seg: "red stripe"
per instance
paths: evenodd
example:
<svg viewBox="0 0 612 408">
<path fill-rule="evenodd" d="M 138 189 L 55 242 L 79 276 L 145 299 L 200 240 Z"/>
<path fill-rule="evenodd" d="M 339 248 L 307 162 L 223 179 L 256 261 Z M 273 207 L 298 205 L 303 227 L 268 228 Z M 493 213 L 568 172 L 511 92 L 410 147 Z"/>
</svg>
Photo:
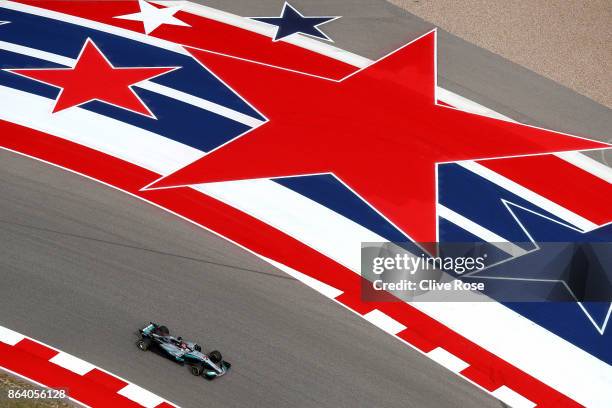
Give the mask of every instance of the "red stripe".
<svg viewBox="0 0 612 408">
<path fill-rule="evenodd" d="M 480 161 L 480 164 L 558 204 L 598 225 L 604 224 L 612 221 L 612 184 L 554 155 L 543 155 L 514 158 Z"/>
<path fill-rule="evenodd" d="M 50 362 L 40 355 L 49 354 L 47 347 L 26 339 L 19 343 L 24 343 L 25 347 L 15 346 L 10 346 L 0 342 L 0 366 L 12 371 L 32 380 L 51 388 L 67 390 L 68 396 L 76 400 L 93 407 L 106 407 L 129 408 L 141 407 L 142 406 L 116 393 L 116 390 L 103 387 L 98 383 L 91 382 L 86 376 L 81 376 Z M 113 378 L 107 374 L 103 373 L 105 377 Z"/>
<path fill-rule="evenodd" d="M 394 299 L 388 294 L 384 295 L 375 302 L 364 302 L 361 298 L 361 280 L 356 274 L 291 237 L 256 219 L 210 197 L 189 188 L 181 188 L 140 192 L 140 188 L 158 178 L 157 174 L 132 164 L 65 140 L 7 122 L 0 121 L 0 145 L 68 168 L 124 190 L 183 216 L 264 256 L 282 263 L 344 292 L 337 300 L 359 313 L 364 314 L 377 308 L 405 325 L 408 329 L 400 334 L 407 341 L 419 339 L 414 346 L 426 350 L 441 346 L 473 366 L 468 373 L 474 381 L 482 382 L 485 389 L 494 385 L 504 384 L 534 402 L 547 404 L 553 400 L 557 406 L 576 406 L 575 402 L 463 337 L 425 314 L 405 303 L 385 301 Z M 474 375 L 476 369 L 480 375 Z"/>
<path fill-rule="evenodd" d="M 87 379 L 111 391 L 116 392 L 128 385 L 128 383 L 118 378 L 111 376 L 104 372 L 96 368 L 95 368 L 84 375 Z"/>
<path fill-rule="evenodd" d="M 14 346 L 19 349 L 32 355 L 45 360 L 49 360 L 59 353 L 57 351 L 28 339 L 23 339 Z"/>
</svg>

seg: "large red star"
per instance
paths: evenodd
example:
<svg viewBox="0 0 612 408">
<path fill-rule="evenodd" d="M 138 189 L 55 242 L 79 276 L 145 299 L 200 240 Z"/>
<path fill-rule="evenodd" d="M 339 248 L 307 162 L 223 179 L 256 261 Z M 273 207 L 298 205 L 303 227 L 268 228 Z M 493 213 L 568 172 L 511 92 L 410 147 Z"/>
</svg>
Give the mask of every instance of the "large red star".
<svg viewBox="0 0 612 408">
<path fill-rule="evenodd" d="M 325 173 L 332 173 L 389 220 L 418 242 L 435 242 L 437 238 L 436 195 L 436 164 L 443 162 L 601 148 L 609 145 L 551 131 L 476 115 L 436 104 L 435 92 L 436 80 L 435 54 L 436 50 L 436 32 L 432 31 L 371 65 L 341 80 L 326 79 L 207 51 L 189 48 L 194 57 L 256 107 L 268 118 L 267 122 L 210 152 L 200 159 L 146 187 L 150 189 L 243 179 L 268 178 Z"/>
<path fill-rule="evenodd" d="M 148 116 L 153 117 L 151 112 L 134 91 L 131 87 L 139 82 L 155 77 L 176 69 L 176 67 L 124 67 L 116 68 L 109 62 L 91 39 L 87 39 L 81 51 L 73 68 L 35 69 L 12 69 L 8 71 L 18 74 L 61 88 L 53 109 L 53 113 L 94 100 L 98 100 L 132 111 Z"/>
</svg>

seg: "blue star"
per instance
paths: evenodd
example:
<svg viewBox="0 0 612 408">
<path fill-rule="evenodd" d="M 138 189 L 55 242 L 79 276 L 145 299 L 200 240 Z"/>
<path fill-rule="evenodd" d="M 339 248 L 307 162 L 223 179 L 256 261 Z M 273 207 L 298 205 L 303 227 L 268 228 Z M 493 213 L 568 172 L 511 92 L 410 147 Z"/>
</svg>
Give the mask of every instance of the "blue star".
<svg viewBox="0 0 612 408">
<path fill-rule="evenodd" d="M 612 311 L 612 224 L 608 224 L 589 231 L 582 231 L 506 201 L 507 207 L 521 227 L 534 244 L 536 248 L 518 256 L 504 260 L 479 271 L 467 274 L 462 278 L 482 279 L 488 281 L 485 293 L 498 300 L 507 301 L 566 301 L 575 302 L 600 333 L 604 333 Z"/>
<path fill-rule="evenodd" d="M 296 33 L 300 33 L 325 40 L 333 42 L 329 37 L 318 28 L 318 26 L 337 19 L 341 16 L 326 16 L 306 17 L 303 15 L 287 2 L 285 2 L 280 17 L 253 17 L 252 19 L 278 26 L 273 41 L 277 41 Z"/>
</svg>

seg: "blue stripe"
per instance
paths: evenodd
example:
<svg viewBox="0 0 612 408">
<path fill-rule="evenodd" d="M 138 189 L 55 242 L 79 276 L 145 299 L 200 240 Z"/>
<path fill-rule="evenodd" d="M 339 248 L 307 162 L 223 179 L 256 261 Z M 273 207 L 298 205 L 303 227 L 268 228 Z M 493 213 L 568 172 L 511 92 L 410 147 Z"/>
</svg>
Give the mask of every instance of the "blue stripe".
<svg viewBox="0 0 612 408">
<path fill-rule="evenodd" d="M 279 179 L 274 179 L 277 183 L 311 199 L 316 202 L 340 214 L 374 232 L 384 238 L 390 241 L 399 242 L 407 241 L 407 237 L 401 232 L 394 227 L 379 214 L 344 185 L 331 175 L 317 175 L 313 176 L 294 177 Z"/>
<path fill-rule="evenodd" d="M 91 38 L 115 67 L 129 66 L 177 66 L 182 68 L 154 79 L 154 82 L 209 100 L 254 117 L 262 118 L 237 95 L 219 81 L 207 70 L 191 57 L 183 55 L 147 44 L 69 23 L 0 8 L 0 20 L 8 20 L 12 23 L 0 26 L 0 40 L 76 59 L 87 38 Z"/>
<path fill-rule="evenodd" d="M 503 199 L 539 212 L 554 219 L 560 220 L 559 218 L 543 210 L 522 198 L 456 164 L 447 164 L 438 166 L 438 195 L 440 204 L 469 219 L 511 242 L 522 243 L 529 241 L 528 237 L 516 222 L 501 200 Z"/>
<path fill-rule="evenodd" d="M 151 118 L 98 101 L 94 101 L 81 105 L 81 108 L 151 131 L 203 151 L 208 151 L 228 141 L 249 129 L 247 126 L 211 112 L 190 105 L 134 86 L 135 91 L 158 119 Z M 58 88 L 5 71 L 0 71 L 0 84 L 51 99 L 56 99 L 59 92 Z M 0 64 L 1 68 L 32 67 L 56 68 L 61 66 L 48 62 L 42 63 L 38 59 L 5 51 L 0 51 Z"/>
<path fill-rule="evenodd" d="M 560 220 L 529 202 L 478 176 L 455 164 L 439 166 L 439 175 L 444 178 L 444 182 L 439 184 L 440 203 L 505 237 L 512 236 L 524 241 L 526 237 L 516 222 L 505 207 L 499 205 L 499 200 L 503 198 L 550 218 Z M 612 365 L 612 330 L 608 327 L 603 336 L 599 334 L 576 302 L 504 302 L 506 306 L 605 362 Z M 511 206 L 516 215 L 535 241 L 545 242 L 612 242 L 612 225 L 603 227 L 588 233 L 582 233 L 527 211 Z M 483 242 L 480 239 L 446 220 L 440 220 L 440 242 Z M 602 323 L 610 303 L 592 303 L 585 305 L 597 322 Z"/>
</svg>

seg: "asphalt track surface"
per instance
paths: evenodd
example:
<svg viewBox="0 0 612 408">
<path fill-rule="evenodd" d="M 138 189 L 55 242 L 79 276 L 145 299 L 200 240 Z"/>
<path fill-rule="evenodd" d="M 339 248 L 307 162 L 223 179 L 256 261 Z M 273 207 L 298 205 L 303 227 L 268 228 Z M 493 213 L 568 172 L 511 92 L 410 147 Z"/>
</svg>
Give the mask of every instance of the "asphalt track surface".
<svg viewBox="0 0 612 408">
<path fill-rule="evenodd" d="M 0 151 L 0 324 L 54 346 L 104 368 L 185 407 L 500 407 L 497 400 L 330 300 L 240 248 L 188 222 L 102 184 L 10 152 Z M 177 335 L 200 341 L 206 349 L 218 348 L 233 365 L 231 374 L 211 382 L 192 376 L 187 368 L 149 352 L 137 350 L 135 331 L 150 320 L 166 323 Z"/>
<path fill-rule="evenodd" d="M 213 406 L 447 407 L 501 406 L 496 400 L 339 306 L 248 253 L 172 215 L 98 183 L 7 152 L 0 152 L 0 324 L 55 346 L 98 365 L 186 407 Z M 612 138 L 610 110 L 572 91 L 441 30 L 439 40 L 439 85 L 523 122 L 604 140 Z M 293 4 L 309 15 L 344 15 L 341 19 L 323 27 L 339 47 L 376 59 L 431 28 L 429 23 L 381 0 L 294 0 Z M 206 348 L 219 348 L 234 365 L 231 375 L 210 383 L 190 375 L 186 368 L 135 348 L 135 329 L 150 319 L 168 323 L 170 329 L 187 338 L 201 339 Z M 207 0 L 206 4 L 243 15 L 278 15 L 282 1 L 234 2 Z"/>
</svg>

